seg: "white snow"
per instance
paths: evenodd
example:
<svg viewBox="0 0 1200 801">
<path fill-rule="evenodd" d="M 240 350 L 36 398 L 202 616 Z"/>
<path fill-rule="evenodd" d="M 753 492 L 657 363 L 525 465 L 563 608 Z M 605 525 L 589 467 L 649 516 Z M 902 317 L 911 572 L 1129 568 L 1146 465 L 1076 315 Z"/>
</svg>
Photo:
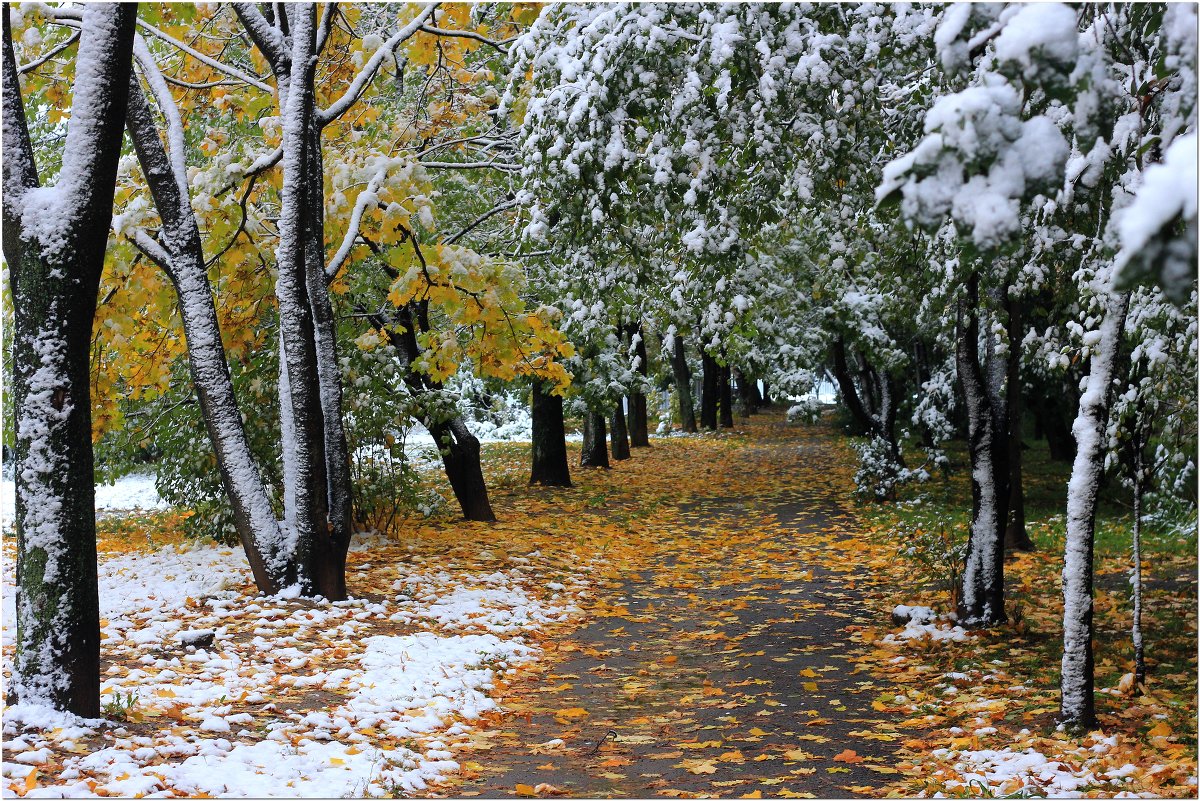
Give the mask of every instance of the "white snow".
<svg viewBox="0 0 1200 801">
<path fill-rule="evenodd" d="M 457 767 L 453 744 L 468 734 L 472 720 L 498 708 L 492 696 L 496 676 L 541 654 L 526 634 L 578 612 L 573 600 L 587 582 L 576 576 L 562 576 L 552 597 L 544 601 L 546 577 L 533 575 L 528 557 L 511 556 L 511 567 L 484 573 L 403 558 L 404 550 L 377 537 L 356 540 L 351 552 L 391 548 L 371 568 L 387 578 L 380 602 L 355 599 L 340 602 L 257 595 L 241 550 L 205 545 L 174 547 L 104 559 L 99 567 L 103 650 L 114 662 L 102 678 L 102 700 L 134 698 L 133 710 L 147 722 L 160 724 L 145 736 L 133 736 L 105 721 L 81 721 L 43 707 L 15 706 L 4 710 L 5 777 L 21 781 L 50 745 L 65 746 L 91 733 L 106 737 L 106 746 L 65 758 L 58 786 L 38 788 L 38 793 L 131 795 L 172 789 L 186 794 L 261 797 L 330 797 L 413 793 Z M 208 629 L 215 641 L 202 648 L 182 645 L 182 632 Z M 314 689 L 336 694 L 334 702 L 309 706 L 303 699 Z M 5 605 L 14 593 L 10 569 L 5 574 Z M 78 779 L 85 774 L 100 782 L 94 790 Z"/>
<path fill-rule="evenodd" d="M 166 504 L 156 491 L 154 476 L 147 474 L 131 474 L 118 479 L 114 483 L 97 484 L 95 488 L 95 507 L 98 513 L 126 512 L 141 510 L 167 509 Z M 7 527 L 13 525 L 15 504 L 15 482 L 9 478 L 5 478 L 0 481 L 0 527 Z"/>
</svg>

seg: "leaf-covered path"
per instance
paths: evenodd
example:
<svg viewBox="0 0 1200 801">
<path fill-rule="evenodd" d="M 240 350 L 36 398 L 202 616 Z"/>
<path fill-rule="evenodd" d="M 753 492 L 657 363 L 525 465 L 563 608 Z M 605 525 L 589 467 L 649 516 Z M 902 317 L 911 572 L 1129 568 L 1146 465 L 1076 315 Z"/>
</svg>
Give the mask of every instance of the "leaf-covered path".
<svg viewBox="0 0 1200 801">
<path fill-rule="evenodd" d="M 582 476 L 592 507 L 620 526 L 627 541 L 605 554 L 588 623 L 564 641 L 544 644 L 557 652 L 539 664 L 537 674 L 510 686 L 503 721 L 473 738 L 457 783 L 440 791 L 455 795 L 690 796 L 839 796 L 868 792 L 891 779 L 895 732 L 885 708 L 888 688 L 854 667 L 858 647 L 848 632 L 880 615 L 870 584 L 870 545 L 851 534 L 856 527 L 841 503 L 851 487 L 844 448 L 828 430 L 791 427 L 774 416 L 757 418 L 746 436 L 705 442 L 658 441 L 609 473 Z"/>
</svg>

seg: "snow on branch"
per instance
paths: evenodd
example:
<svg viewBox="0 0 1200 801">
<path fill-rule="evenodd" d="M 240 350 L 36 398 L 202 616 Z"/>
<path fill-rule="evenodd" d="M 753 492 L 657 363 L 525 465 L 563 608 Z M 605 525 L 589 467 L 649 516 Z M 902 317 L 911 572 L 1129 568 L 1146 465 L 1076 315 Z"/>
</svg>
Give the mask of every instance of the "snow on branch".
<svg viewBox="0 0 1200 801">
<path fill-rule="evenodd" d="M 172 172 L 179 190 L 181 203 L 188 203 L 189 192 L 185 158 L 186 154 L 183 124 L 179 109 L 143 37 L 137 35 L 134 44 L 134 57 L 167 123 L 168 154 Z"/>
<path fill-rule="evenodd" d="M 334 278 L 349 255 L 358 237 L 363 214 L 368 206 L 378 203 L 378 194 L 379 185 L 386 176 L 386 168 L 379 170 L 369 181 L 367 186 L 358 196 L 342 243 L 327 267 L 325 272 L 330 280 Z"/>
<path fill-rule="evenodd" d="M 186 54 L 222 73 L 269 93 L 274 93 L 274 88 L 263 80 L 209 56 L 172 37 L 151 24 L 139 19 L 138 25 L 156 38 L 176 48 Z"/>
<path fill-rule="evenodd" d="M 317 111 L 317 122 L 323 127 L 342 115 L 358 100 L 383 63 L 384 58 L 394 52 L 399 45 L 417 33 L 439 5 L 435 3 L 427 6 L 411 21 L 390 37 L 371 57 L 356 76 L 345 93 L 326 109 Z"/>
</svg>

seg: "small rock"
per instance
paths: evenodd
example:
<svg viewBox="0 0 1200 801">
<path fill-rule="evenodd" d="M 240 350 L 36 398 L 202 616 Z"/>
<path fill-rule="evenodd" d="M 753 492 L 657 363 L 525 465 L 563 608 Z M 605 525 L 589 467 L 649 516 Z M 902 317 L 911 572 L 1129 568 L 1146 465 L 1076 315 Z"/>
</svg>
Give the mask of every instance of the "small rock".
<svg viewBox="0 0 1200 801">
<path fill-rule="evenodd" d="M 179 632 L 176 637 L 182 645 L 203 648 L 213 645 L 215 633 L 212 629 L 203 629 L 201 630 L 187 630 Z"/>
</svg>

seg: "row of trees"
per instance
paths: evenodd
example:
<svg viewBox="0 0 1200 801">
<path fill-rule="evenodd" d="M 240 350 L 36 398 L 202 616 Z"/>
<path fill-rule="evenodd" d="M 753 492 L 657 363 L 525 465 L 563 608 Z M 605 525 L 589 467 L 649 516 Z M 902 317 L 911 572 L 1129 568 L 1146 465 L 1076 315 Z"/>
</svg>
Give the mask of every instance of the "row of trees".
<svg viewBox="0 0 1200 801">
<path fill-rule="evenodd" d="M 533 421 L 532 482 L 567 487 L 566 413 L 584 420 L 583 466 L 620 458 L 649 443 L 649 398 L 671 392 L 671 415 L 685 431 L 732 425 L 735 413 L 833 381 L 863 443 L 858 481 L 865 496 L 882 498 L 946 465 L 942 443 L 965 433 L 970 449 L 974 506 L 958 614 L 970 626 L 1004 622 L 1004 550 L 1025 546 L 1020 450 L 1028 418 L 1058 457 L 1073 458 L 1064 582 L 1063 720 L 1091 724 L 1091 557 L 1097 492 L 1108 465 L 1128 476 L 1138 505 L 1192 497 L 1195 383 L 1195 9 L 1185 6 L 592 5 L 268 6 L 58 8 L 5 19 L 5 251 L 14 311 L 12 366 L 20 547 L 17 694 L 90 715 L 97 712 L 94 525 L 89 481 L 62 479 L 92 475 L 92 434 L 103 453 L 155 457 L 165 494 L 185 503 L 210 498 L 242 541 L 260 589 L 345 597 L 345 549 L 380 487 L 379 464 L 402 457 L 407 420 L 420 421 L 438 438 L 447 475 L 466 518 L 493 519 L 477 443 L 464 419 L 462 374 L 528 387 Z M 69 121 L 60 102 L 73 82 Z"/>
</svg>

